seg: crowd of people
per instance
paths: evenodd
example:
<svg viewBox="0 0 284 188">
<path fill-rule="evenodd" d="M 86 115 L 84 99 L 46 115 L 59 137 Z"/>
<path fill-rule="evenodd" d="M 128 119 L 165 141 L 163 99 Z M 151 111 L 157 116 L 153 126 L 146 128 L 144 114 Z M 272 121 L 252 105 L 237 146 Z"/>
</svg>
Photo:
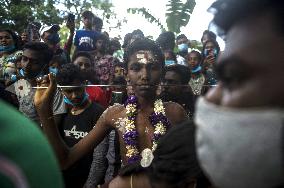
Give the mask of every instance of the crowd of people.
<svg viewBox="0 0 284 188">
<path fill-rule="evenodd" d="M 68 39 L 62 44 L 59 25 L 28 24 L 26 31 L 15 31 L 5 28 L 0 28 L 0 92 L 2 112 L 0 114 L 1 127 L 0 158 L 0 185 L 4 187 L 78 187 L 95 188 L 99 187 L 122 188 L 275 188 L 284 187 L 284 163 L 283 140 L 284 136 L 283 87 L 284 64 L 283 49 L 283 0 L 216 0 L 208 10 L 214 13 L 213 21 L 226 41 L 225 50 L 221 52 L 214 32 L 205 30 L 200 41 L 204 47 L 200 50 L 192 48 L 190 39 L 184 34 L 176 35 L 171 31 L 162 32 L 156 40 L 149 39 L 138 29 L 126 34 L 122 46 L 120 40 L 103 30 L 103 20 L 88 10 L 83 11 L 81 16 L 84 28 L 76 30 L 73 15 L 69 16 L 66 25 L 69 30 Z"/>
</svg>

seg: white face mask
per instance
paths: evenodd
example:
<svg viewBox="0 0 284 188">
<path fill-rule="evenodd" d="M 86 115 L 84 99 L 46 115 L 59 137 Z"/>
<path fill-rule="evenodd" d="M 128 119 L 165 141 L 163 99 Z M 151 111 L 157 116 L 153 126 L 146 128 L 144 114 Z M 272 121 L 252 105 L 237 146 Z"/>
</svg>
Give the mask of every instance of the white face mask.
<svg viewBox="0 0 284 188">
<path fill-rule="evenodd" d="M 203 169 L 212 181 L 215 186 L 219 188 L 272 188 L 275 186 L 284 185 L 284 110 L 279 109 L 239 108 L 232 108 L 220 107 L 208 102 L 204 98 L 200 98 L 197 103 L 195 122 L 197 126 L 196 137 L 196 142 L 198 158 Z"/>
</svg>

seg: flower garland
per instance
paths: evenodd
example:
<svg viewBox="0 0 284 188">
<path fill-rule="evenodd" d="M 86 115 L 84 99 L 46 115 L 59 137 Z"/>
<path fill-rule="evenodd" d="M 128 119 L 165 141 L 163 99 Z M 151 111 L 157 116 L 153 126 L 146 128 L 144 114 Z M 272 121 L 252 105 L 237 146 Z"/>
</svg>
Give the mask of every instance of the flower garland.
<svg viewBox="0 0 284 188">
<path fill-rule="evenodd" d="M 126 108 L 126 114 L 127 116 L 125 130 L 126 128 L 125 134 L 124 132 L 123 137 L 126 147 L 127 150 L 126 155 L 128 164 L 134 163 L 135 162 L 141 159 L 140 153 L 139 153 L 137 145 L 138 145 L 137 139 L 138 137 L 138 132 L 137 132 L 135 123 L 138 112 L 138 102 L 137 98 L 133 95 L 127 99 L 125 106 Z M 154 112 L 150 115 L 149 119 L 151 123 L 154 128 L 154 133 L 151 139 L 152 141 L 152 151 L 156 150 L 158 140 L 165 134 L 167 130 L 170 125 L 170 123 L 167 117 L 166 116 L 164 107 L 162 101 L 159 99 L 155 101 L 154 106 Z"/>
</svg>

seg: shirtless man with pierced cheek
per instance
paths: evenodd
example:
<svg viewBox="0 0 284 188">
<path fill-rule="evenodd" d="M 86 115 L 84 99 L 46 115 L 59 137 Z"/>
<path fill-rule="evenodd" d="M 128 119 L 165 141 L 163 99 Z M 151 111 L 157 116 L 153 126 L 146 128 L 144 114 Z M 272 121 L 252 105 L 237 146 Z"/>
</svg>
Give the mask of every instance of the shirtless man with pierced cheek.
<svg viewBox="0 0 284 188">
<path fill-rule="evenodd" d="M 61 140 L 52 116 L 50 101 L 56 88 L 56 84 L 53 75 L 49 75 L 50 81 L 48 89 L 38 89 L 35 98 L 35 102 L 40 116 L 43 129 L 51 143 L 56 153 L 62 168 L 65 169 L 83 156 L 97 146 L 112 129 L 117 129 L 119 134 L 120 148 L 120 152 L 123 164 L 125 166 L 137 163 L 142 159 L 141 165 L 146 167 L 152 161 L 148 161 L 151 157 L 151 153 L 154 149 L 159 138 L 163 136 L 170 127 L 180 123 L 187 119 L 186 112 L 180 105 L 171 102 L 167 103 L 163 103 L 157 99 L 156 92 L 157 86 L 160 82 L 164 65 L 164 57 L 158 46 L 152 41 L 148 39 L 140 39 L 132 43 L 128 48 L 126 52 L 125 61 L 127 64 L 127 76 L 136 96 L 131 96 L 128 100 L 127 106 L 119 105 L 112 106 L 107 109 L 100 118 L 92 131 L 72 148 L 68 148 Z M 145 175 L 137 174 L 132 174 L 131 177 L 120 177 L 114 181 L 115 187 L 150 187 Z M 147 151 L 146 158 L 140 155 L 143 150 Z"/>
</svg>

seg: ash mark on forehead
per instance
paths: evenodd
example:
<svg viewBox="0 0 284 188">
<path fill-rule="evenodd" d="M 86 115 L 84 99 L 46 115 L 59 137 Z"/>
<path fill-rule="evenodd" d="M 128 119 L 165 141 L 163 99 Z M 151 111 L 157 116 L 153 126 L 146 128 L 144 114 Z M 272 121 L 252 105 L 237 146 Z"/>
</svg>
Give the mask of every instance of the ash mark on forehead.
<svg viewBox="0 0 284 188">
<path fill-rule="evenodd" d="M 157 61 L 157 59 L 155 55 L 154 56 L 153 52 L 149 51 L 145 51 L 141 50 L 142 51 L 138 51 L 136 55 L 136 59 L 137 58 L 139 63 L 146 64 L 151 63 Z"/>
</svg>

